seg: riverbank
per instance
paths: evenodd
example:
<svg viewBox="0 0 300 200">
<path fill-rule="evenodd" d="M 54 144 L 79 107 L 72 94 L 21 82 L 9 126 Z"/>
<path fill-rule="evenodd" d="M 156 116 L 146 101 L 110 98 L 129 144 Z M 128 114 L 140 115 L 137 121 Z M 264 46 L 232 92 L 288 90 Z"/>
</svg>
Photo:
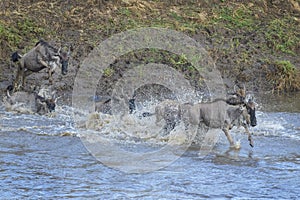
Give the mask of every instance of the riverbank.
<svg viewBox="0 0 300 200">
<path fill-rule="evenodd" d="M 1 69 L 0 82 L 0 87 L 2 94 L 7 86 L 13 82 L 16 71 L 16 67 L 10 62 L 10 54 L 17 50 L 21 53 L 26 53 L 39 39 L 43 38 L 53 44 L 65 48 L 71 47 L 72 51 L 68 76 L 63 76 L 59 73 L 54 74 L 55 86 L 61 96 L 72 93 L 74 80 L 82 62 L 94 48 L 107 38 L 127 30 L 143 27 L 155 27 L 172 29 L 181 32 L 194 39 L 203 46 L 214 61 L 223 78 L 225 84 L 229 89 L 237 82 L 245 83 L 247 89 L 255 92 L 268 91 L 278 93 L 300 91 L 300 56 L 300 9 L 299 2 L 294 0 L 282 1 L 262 0 L 253 2 L 227 1 L 214 0 L 210 1 L 169 1 L 119 0 L 109 1 L 91 0 L 87 2 L 77 1 L 67 1 L 47 2 L 36 0 L 19 2 L 1 1 L 0 24 L 0 39 L 1 43 L 0 60 Z M 172 54 L 168 52 L 145 49 L 127 54 L 117 59 L 110 67 L 99 84 L 99 94 L 107 95 L 111 93 L 113 85 L 123 74 L 126 70 L 140 64 L 152 62 L 165 64 L 179 70 L 190 80 L 201 86 L 201 75 L 197 75 L 184 56 Z M 33 85 L 48 84 L 46 71 L 28 76 L 27 85 Z"/>
</svg>

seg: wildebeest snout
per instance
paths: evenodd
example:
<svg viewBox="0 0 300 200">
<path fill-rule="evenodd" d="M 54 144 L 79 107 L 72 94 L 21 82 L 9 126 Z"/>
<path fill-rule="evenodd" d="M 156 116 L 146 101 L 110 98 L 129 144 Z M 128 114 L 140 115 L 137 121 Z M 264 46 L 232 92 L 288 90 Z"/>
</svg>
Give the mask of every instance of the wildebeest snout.
<svg viewBox="0 0 300 200">
<path fill-rule="evenodd" d="M 50 112 L 55 111 L 55 107 L 56 105 L 55 100 L 51 99 L 50 100 L 46 100 L 46 103 L 48 108 Z"/>
</svg>

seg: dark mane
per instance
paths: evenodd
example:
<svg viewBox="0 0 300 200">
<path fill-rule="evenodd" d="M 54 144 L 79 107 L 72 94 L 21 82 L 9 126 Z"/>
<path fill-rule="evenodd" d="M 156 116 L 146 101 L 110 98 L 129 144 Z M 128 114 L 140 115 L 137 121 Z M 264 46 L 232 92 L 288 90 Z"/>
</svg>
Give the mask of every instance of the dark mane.
<svg viewBox="0 0 300 200">
<path fill-rule="evenodd" d="M 42 39 L 41 39 L 34 45 L 36 46 L 40 44 L 40 45 L 48 47 L 46 46 L 49 46 L 49 43 L 48 43 Z"/>
<path fill-rule="evenodd" d="M 55 51 L 57 51 L 57 49 L 49 44 L 49 43 L 42 39 L 41 39 L 34 45 L 36 46 L 40 45 L 45 47 L 50 48 Z"/>
</svg>

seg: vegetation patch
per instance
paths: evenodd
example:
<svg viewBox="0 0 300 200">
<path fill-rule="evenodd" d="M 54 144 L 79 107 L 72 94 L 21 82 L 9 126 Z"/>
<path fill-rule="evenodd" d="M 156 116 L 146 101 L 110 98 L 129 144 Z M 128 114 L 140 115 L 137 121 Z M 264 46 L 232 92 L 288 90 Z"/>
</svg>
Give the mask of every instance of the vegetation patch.
<svg viewBox="0 0 300 200">
<path fill-rule="evenodd" d="M 277 60 L 272 63 L 268 63 L 271 68 L 267 74 L 267 78 L 273 85 L 273 91 L 282 92 L 288 92 L 299 91 L 300 89 L 300 75 L 299 70 L 297 70 L 295 66 L 289 61 L 285 60 Z"/>
<path fill-rule="evenodd" d="M 4 43 L 5 41 L 5 44 L 1 44 L 11 48 L 17 46 L 18 44 L 21 40 L 21 35 L 20 37 L 17 33 L 16 35 L 17 30 L 12 27 L 8 27 L 2 22 L 0 22 L 0 40 Z"/>
<path fill-rule="evenodd" d="M 55 44 L 72 46 L 72 53 L 69 70 L 75 74 L 64 79 L 69 88 L 72 88 L 73 80 L 82 60 L 100 43 L 116 33 L 142 27 L 157 27 L 166 28 L 182 32 L 194 39 L 203 47 L 214 60 L 224 79 L 230 80 L 229 87 L 232 82 L 239 81 L 244 82 L 248 86 L 253 86 L 252 90 L 256 91 L 266 84 L 265 90 L 288 91 L 299 90 L 300 50 L 300 29 L 299 6 L 296 0 L 282 1 L 269 1 L 263 0 L 251 1 L 203 0 L 199 1 L 191 0 L 181 1 L 145 0 L 124 0 L 104 1 L 100 0 L 46 1 L 39 0 L 21 1 L 11 1 L 5 0 L 0 3 L 2 9 L 0 13 L 0 42 L 1 46 L 0 55 L 1 72 L 0 77 L 1 82 L 12 82 L 14 68 L 11 67 L 10 56 L 12 52 L 18 50 L 23 53 L 27 52 L 38 40 L 42 38 Z M 200 85 L 201 76 L 187 60 L 185 55 L 175 55 L 169 52 L 159 51 L 152 49 L 131 52 L 117 59 L 119 63 L 103 72 L 108 84 L 120 74 L 135 64 L 144 63 L 159 63 L 166 64 L 181 72 L 184 76 Z M 256 77 L 260 77 L 259 82 Z M 266 60 L 269 62 L 260 62 Z"/>
<path fill-rule="evenodd" d="M 279 19 L 275 19 L 270 22 L 267 26 L 266 31 L 264 31 L 268 46 L 269 47 L 278 52 L 279 51 L 289 54 L 296 55 L 296 50 L 300 45 L 300 36 L 299 29 L 299 25 L 293 18 L 289 17 L 287 18 Z"/>
<path fill-rule="evenodd" d="M 256 27 L 256 19 L 255 19 L 253 11 L 246 6 L 242 4 L 239 6 L 234 6 L 230 5 L 222 7 L 219 7 L 214 10 L 214 16 L 212 20 L 213 23 L 216 24 L 223 23 L 225 27 L 229 28 L 230 29 L 236 30 L 244 28 L 247 28 L 247 30 L 254 30 Z"/>
</svg>

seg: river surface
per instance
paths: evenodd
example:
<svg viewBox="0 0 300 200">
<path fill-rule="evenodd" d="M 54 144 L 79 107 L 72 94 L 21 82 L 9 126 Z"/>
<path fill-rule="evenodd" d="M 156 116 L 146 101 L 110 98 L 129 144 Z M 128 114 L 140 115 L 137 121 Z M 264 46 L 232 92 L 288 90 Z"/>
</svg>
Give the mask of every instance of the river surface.
<svg viewBox="0 0 300 200">
<path fill-rule="evenodd" d="M 108 165 L 95 158 L 86 147 L 78 135 L 86 134 L 75 129 L 69 107 L 63 106 L 59 107 L 56 116 L 50 117 L 6 112 L 2 106 L 0 110 L 1 121 L 0 130 L 0 199 L 205 199 L 209 198 L 228 199 L 300 199 L 300 101 L 299 96 L 288 97 L 284 100 L 280 99 L 259 99 L 262 105 L 257 114 L 258 126 L 251 129 L 255 145 L 253 149 L 248 145 L 247 136 L 237 130 L 234 137 L 241 142 L 241 150 L 231 150 L 225 137 L 222 133 L 219 140 L 212 150 L 205 156 L 199 156 L 199 146 L 192 146 L 181 156 L 173 162 L 162 168 L 148 172 L 134 173 L 123 171 L 112 165 Z M 134 140 L 121 145 L 134 149 L 131 151 L 150 151 L 158 147 L 151 147 Z M 120 156 L 119 166 L 129 158 Z M 136 165 L 132 161 L 132 166 Z"/>
</svg>

